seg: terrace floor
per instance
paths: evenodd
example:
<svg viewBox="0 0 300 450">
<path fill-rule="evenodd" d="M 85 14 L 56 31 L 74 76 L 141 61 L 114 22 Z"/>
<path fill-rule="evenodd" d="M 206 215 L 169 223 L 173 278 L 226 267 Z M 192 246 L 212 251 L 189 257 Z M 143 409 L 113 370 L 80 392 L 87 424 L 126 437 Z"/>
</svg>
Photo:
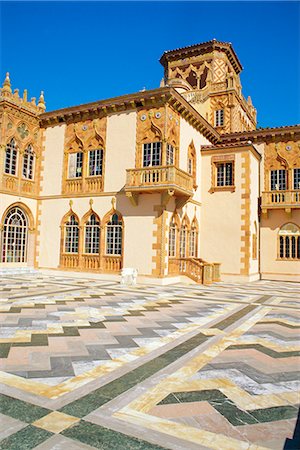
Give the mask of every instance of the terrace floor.
<svg viewBox="0 0 300 450">
<path fill-rule="evenodd" d="M 98 448 L 104 450 L 167 449 L 190 450 L 209 449 L 299 449 L 295 430 L 299 407 L 299 373 L 300 283 L 261 281 L 246 284 L 218 283 L 209 286 L 197 285 L 149 286 L 124 287 L 115 282 L 66 276 L 37 274 L 3 275 L 0 282 L 0 449 L 7 450 L 47 449 L 70 450 Z"/>
</svg>

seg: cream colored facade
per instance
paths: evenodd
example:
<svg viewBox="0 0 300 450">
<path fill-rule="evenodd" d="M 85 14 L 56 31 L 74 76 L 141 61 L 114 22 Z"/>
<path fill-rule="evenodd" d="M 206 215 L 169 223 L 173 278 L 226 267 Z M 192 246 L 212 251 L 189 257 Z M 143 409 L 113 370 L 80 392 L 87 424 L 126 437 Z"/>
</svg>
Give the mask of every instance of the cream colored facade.
<svg viewBox="0 0 300 450">
<path fill-rule="evenodd" d="M 161 88 L 46 113 L 43 93 L 36 106 L 34 98 L 28 101 L 26 91 L 21 99 L 17 89 L 13 92 L 8 74 L 0 93 L 0 174 L 1 268 L 25 266 L 47 269 L 119 274 L 122 267 L 137 267 L 139 275 L 170 284 L 186 276 L 195 281 L 208 283 L 218 279 L 244 282 L 263 279 L 300 281 L 300 126 L 256 130 L 256 111 L 250 99 L 244 100 L 239 75 L 242 68 L 231 44 L 213 41 L 164 53 L 161 60 L 165 73 Z"/>
</svg>

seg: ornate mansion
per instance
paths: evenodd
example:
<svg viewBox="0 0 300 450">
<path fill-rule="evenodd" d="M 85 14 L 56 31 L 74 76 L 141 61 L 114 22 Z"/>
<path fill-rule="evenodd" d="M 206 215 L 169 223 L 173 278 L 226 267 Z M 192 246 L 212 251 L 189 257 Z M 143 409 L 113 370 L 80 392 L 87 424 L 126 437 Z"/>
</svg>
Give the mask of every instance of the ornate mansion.
<svg viewBox="0 0 300 450">
<path fill-rule="evenodd" d="M 214 280 L 249 281 L 260 279 L 300 281 L 300 125 L 260 129 L 256 129 L 256 112 L 250 97 L 244 98 L 240 82 L 241 64 L 231 44 L 213 40 L 208 42 L 164 52 L 160 60 L 164 70 L 164 77 L 159 88 L 77 106 L 46 112 L 43 92 L 37 101 L 27 99 L 27 92 L 21 97 L 17 88 L 13 91 L 8 73 L 0 93 L 0 226 L 1 270 L 24 266 L 33 268 L 119 274 L 122 267 L 136 268 L 141 279 L 163 283 L 174 283 L 185 277 L 204 284 Z"/>
</svg>

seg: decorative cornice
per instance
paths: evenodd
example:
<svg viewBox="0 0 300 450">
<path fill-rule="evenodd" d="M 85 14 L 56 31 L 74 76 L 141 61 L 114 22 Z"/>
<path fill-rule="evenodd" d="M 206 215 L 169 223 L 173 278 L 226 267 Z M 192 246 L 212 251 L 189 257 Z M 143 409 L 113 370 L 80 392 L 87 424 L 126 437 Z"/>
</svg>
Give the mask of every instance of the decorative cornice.
<svg viewBox="0 0 300 450">
<path fill-rule="evenodd" d="M 300 138 L 300 124 L 298 125 L 285 126 L 270 128 L 270 127 L 262 129 L 249 131 L 245 131 L 233 133 L 223 134 L 221 138 L 221 143 L 225 145 L 231 143 L 236 143 L 248 140 L 250 140 L 255 143 L 270 141 L 280 138 L 281 139 L 285 139 L 289 138 L 294 139 L 296 134 Z"/>
<path fill-rule="evenodd" d="M 164 87 L 154 90 L 146 91 L 91 103 L 58 110 L 46 113 L 40 115 L 41 126 L 45 128 L 60 123 L 68 123 L 75 122 L 89 118 L 101 117 L 110 114 L 118 112 L 123 112 L 129 110 L 138 110 L 140 108 L 160 106 L 168 103 L 176 110 L 195 128 L 199 131 L 209 140 L 213 143 L 219 142 L 220 136 L 218 132 L 173 88 L 168 87 Z"/>
<path fill-rule="evenodd" d="M 243 68 L 231 44 L 232 43 L 223 42 L 213 39 L 213 40 L 206 42 L 176 49 L 174 50 L 165 51 L 159 61 L 165 68 L 169 62 L 178 59 L 182 59 L 188 57 L 196 56 L 210 52 L 215 50 L 224 52 L 227 56 L 233 67 L 236 73 L 239 74 L 243 69 Z"/>
</svg>

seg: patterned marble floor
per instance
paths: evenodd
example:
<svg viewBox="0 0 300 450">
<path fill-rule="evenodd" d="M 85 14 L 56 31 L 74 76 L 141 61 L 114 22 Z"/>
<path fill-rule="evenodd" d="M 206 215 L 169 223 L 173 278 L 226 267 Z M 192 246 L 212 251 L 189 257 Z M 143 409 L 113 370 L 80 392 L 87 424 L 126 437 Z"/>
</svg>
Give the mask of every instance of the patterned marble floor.
<svg viewBox="0 0 300 450">
<path fill-rule="evenodd" d="M 123 287 L 112 281 L 46 275 L 38 273 L 4 276 L 0 279 L 0 450 L 88 449 L 92 448 L 122 450 L 131 449 L 218 449 L 300 449 L 296 426 L 299 408 L 299 371 L 300 285 L 296 283 L 262 281 L 248 284 L 219 283 L 209 286 L 188 285 Z"/>
</svg>

